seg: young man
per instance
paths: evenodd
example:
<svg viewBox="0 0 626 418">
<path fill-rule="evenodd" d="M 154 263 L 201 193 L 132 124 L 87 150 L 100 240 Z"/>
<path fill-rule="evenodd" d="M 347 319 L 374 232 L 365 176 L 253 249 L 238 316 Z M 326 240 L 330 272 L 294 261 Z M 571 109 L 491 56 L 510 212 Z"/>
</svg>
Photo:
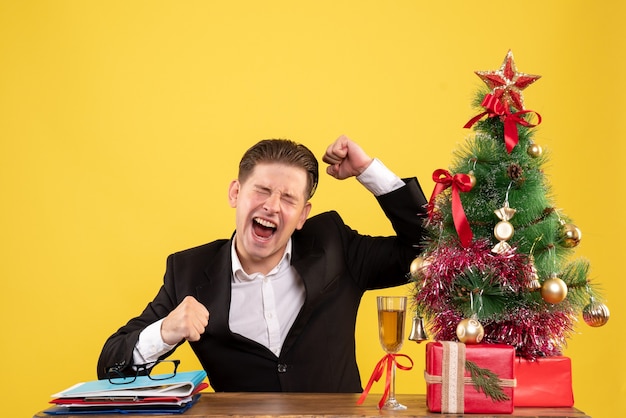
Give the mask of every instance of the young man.
<svg viewBox="0 0 626 418">
<path fill-rule="evenodd" d="M 229 203 L 236 211 L 236 231 L 230 240 L 223 239 L 168 256 L 164 285 L 139 317 L 132 319 L 106 341 L 98 363 L 98 376 L 103 379 L 112 366 L 134 375 L 133 365 L 149 363 L 169 356 L 178 345 L 188 341 L 205 370 L 214 391 L 358 392 L 362 390 L 355 355 L 354 330 L 360 299 L 366 290 L 404 284 L 410 263 L 419 252 L 426 201 L 416 178 L 403 181 L 344 135 L 328 147 L 323 159 L 328 165 L 326 172 L 339 180 L 354 176 L 374 194 L 397 234 L 391 237 L 373 237 L 360 234 L 346 226 L 336 211 L 322 213 L 307 220 L 318 179 L 318 162 L 306 147 L 287 140 L 267 140 L 259 142 L 247 151 L 240 162 L 238 177 L 229 186 Z"/>
</svg>

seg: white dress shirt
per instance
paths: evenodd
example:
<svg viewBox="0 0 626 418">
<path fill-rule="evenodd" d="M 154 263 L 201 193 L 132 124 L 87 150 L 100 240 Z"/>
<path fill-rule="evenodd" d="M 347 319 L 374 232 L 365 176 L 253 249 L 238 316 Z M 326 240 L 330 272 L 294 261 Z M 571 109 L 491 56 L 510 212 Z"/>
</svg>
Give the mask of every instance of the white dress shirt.
<svg viewBox="0 0 626 418">
<path fill-rule="evenodd" d="M 278 357 L 286 336 L 297 316 L 304 302 L 305 296 L 305 289 L 301 278 L 295 269 L 291 267 L 291 239 L 287 245 L 286 250 L 280 262 L 266 275 L 255 273 L 248 274 L 244 271 L 234 248 L 235 237 L 231 248 L 232 262 L 232 277 L 231 302 L 229 316 L 229 326 L 231 331 L 262 344 Z M 158 357 L 176 347 L 162 341 L 160 330 L 163 318 L 147 327 L 141 332 L 133 353 L 134 364 L 141 364 L 156 361 Z M 356 179 L 376 196 L 390 192 L 403 186 L 404 182 L 386 167 L 378 159 L 374 159 L 368 168 Z"/>
<path fill-rule="evenodd" d="M 279 264 L 266 275 L 259 273 L 247 274 L 242 268 L 233 245 L 231 251 L 233 263 L 233 281 L 231 291 L 231 302 L 229 316 L 229 326 L 231 331 L 253 340 L 270 349 L 276 356 L 280 355 L 282 345 L 305 300 L 305 288 L 301 278 L 297 272 L 290 264 L 292 243 L 290 238 L 285 252 Z"/>
</svg>

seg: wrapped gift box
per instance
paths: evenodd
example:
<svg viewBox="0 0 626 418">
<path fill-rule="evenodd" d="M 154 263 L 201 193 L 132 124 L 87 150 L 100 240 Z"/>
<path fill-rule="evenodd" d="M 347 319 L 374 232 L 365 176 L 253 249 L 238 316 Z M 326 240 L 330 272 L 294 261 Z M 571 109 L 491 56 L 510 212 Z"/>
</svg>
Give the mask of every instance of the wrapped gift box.
<svg viewBox="0 0 626 418">
<path fill-rule="evenodd" d="M 487 344 L 468 345 L 452 342 L 429 342 L 426 347 L 426 368 L 425 377 L 427 385 L 427 407 L 431 412 L 454 413 L 502 413 L 509 414 L 513 412 L 514 405 L 513 401 L 515 381 L 514 377 L 515 351 L 511 345 Z M 474 387 L 469 371 L 465 367 L 467 360 L 482 369 L 487 369 L 497 375 L 500 381 L 499 385 L 507 400 L 494 400 Z"/>
<path fill-rule="evenodd" d="M 514 405 L 522 407 L 572 407 L 574 403 L 572 384 L 571 359 L 563 356 L 542 357 L 533 361 L 517 358 L 515 362 L 515 374 L 517 381 L 515 392 Z"/>
</svg>

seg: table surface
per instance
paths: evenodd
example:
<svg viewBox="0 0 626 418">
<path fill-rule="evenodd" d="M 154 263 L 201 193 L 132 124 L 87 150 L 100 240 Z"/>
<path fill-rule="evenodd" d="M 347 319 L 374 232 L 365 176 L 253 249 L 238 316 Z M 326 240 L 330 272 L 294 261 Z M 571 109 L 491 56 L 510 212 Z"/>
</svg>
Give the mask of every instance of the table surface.
<svg viewBox="0 0 626 418">
<path fill-rule="evenodd" d="M 447 415 L 429 412 L 426 406 L 425 395 L 410 394 L 406 395 L 397 395 L 397 400 L 408 407 L 404 411 L 379 411 L 377 405 L 381 395 L 370 394 L 362 405 L 356 404 L 360 394 L 287 393 L 203 393 L 198 402 L 183 414 L 176 416 L 201 418 L 230 416 L 231 417 L 371 417 L 390 416 L 413 417 L 458 417 L 463 415 Z M 583 418 L 589 416 L 574 408 L 558 408 L 535 407 L 531 408 L 516 408 L 512 415 L 496 415 L 492 414 L 484 415 L 490 417 L 568 417 Z M 110 418 L 115 415 L 64 415 L 61 417 L 90 418 Z M 43 412 L 36 413 L 35 418 L 54 417 Z M 471 414 L 471 417 L 481 417 L 481 414 Z M 149 417 L 152 415 L 134 415 L 140 417 Z M 121 414 L 127 417 L 135 414 Z"/>
</svg>

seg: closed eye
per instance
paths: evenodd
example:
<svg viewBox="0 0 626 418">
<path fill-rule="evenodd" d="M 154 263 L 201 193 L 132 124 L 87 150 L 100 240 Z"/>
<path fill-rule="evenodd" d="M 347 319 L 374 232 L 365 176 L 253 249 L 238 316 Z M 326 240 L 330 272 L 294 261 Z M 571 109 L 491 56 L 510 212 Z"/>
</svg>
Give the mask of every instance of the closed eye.
<svg viewBox="0 0 626 418">
<path fill-rule="evenodd" d="M 257 186 L 254 189 L 256 193 L 267 196 L 270 196 L 271 194 L 271 190 L 268 188 Z"/>
<path fill-rule="evenodd" d="M 282 196 L 281 194 L 281 200 L 290 205 L 296 205 L 298 202 L 297 198 L 291 195 L 287 194 L 283 194 Z"/>
<path fill-rule="evenodd" d="M 290 193 L 285 193 L 275 192 L 280 194 L 280 200 L 289 205 L 294 206 L 298 204 L 298 198 Z M 256 185 L 253 190 L 258 194 L 267 197 L 272 196 L 273 192 L 270 188 Z"/>
</svg>

